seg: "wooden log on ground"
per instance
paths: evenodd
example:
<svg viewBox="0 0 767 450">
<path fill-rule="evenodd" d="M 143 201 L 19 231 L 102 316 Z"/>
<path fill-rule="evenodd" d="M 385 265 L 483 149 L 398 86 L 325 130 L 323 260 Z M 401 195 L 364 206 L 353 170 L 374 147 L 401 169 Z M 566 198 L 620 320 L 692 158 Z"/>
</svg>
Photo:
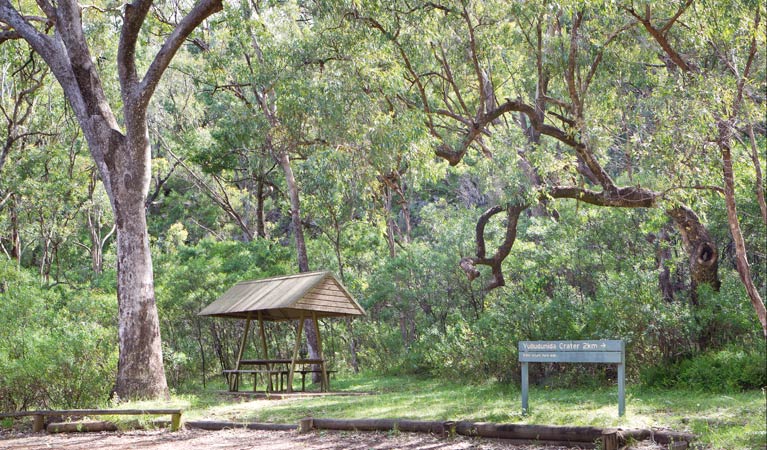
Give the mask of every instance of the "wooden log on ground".
<svg viewBox="0 0 767 450">
<path fill-rule="evenodd" d="M 87 421 L 83 422 L 74 422 L 52 423 L 47 426 L 48 433 L 88 432 L 117 431 L 117 427 L 114 423 L 106 421 Z"/>
<path fill-rule="evenodd" d="M 12 413 L 4 413 L 0 415 L 0 418 L 7 417 L 14 417 L 33 416 L 33 432 L 42 432 L 45 428 L 45 417 L 49 417 L 53 416 L 55 420 L 62 420 L 63 417 L 79 417 L 105 415 L 156 415 L 171 414 L 170 427 L 171 431 L 177 431 L 180 427 L 182 410 L 178 409 L 151 409 L 141 410 L 135 409 L 131 410 L 123 409 L 102 410 L 96 409 L 75 409 L 73 410 L 49 410 L 27 411 L 20 411 Z"/>
<path fill-rule="evenodd" d="M 680 448 L 687 448 L 692 441 L 696 440 L 696 435 L 689 433 L 661 430 L 633 429 L 627 430 L 619 430 L 619 438 L 622 445 L 627 443 L 630 440 L 640 441 L 647 440 L 652 440 L 660 444 L 667 446 L 673 445 L 676 447 L 678 443 Z"/>
<path fill-rule="evenodd" d="M 692 434 L 688 433 L 668 431 L 653 431 L 653 439 L 657 442 L 662 444 L 667 445 L 683 442 L 689 443 L 695 440 L 696 436 Z"/>
<path fill-rule="evenodd" d="M 593 442 L 601 438 L 603 429 L 594 427 L 580 427 L 508 424 L 497 424 L 493 423 L 460 421 L 455 424 L 456 433 L 467 436 L 473 436 L 490 438 L 517 439 L 539 441 L 585 442 Z"/>
<path fill-rule="evenodd" d="M 187 421 L 184 423 L 186 428 L 191 428 L 212 431 L 217 431 L 227 429 L 246 429 L 272 431 L 293 431 L 297 429 L 297 425 L 291 424 L 252 423 L 245 423 L 221 421 Z"/>
<path fill-rule="evenodd" d="M 313 428 L 320 429 L 350 431 L 389 431 L 396 430 L 406 432 L 418 432 L 444 435 L 449 428 L 442 421 L 421 421 L 390 419 L 323 419 L 313 418 Z"/>
<path fill-rule="evenodd" d="M 72 409 L 70 410 L 53 410 L 31 411 L 27 413 L 27 415 L 38 414 L 46 415 L 77 416 L 100 415 L 162 415 L 166 414 L 170 415 L 183 413 L 181 409 L 97 409 Z"/>
</svg>

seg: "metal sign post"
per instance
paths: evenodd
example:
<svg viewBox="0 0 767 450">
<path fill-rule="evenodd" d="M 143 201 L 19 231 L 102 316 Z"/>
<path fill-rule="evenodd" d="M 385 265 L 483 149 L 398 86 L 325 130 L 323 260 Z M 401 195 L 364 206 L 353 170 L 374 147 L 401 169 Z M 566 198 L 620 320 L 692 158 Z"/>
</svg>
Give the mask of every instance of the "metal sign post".
<svg viewBox="0 0 767 450">
<path fill-rule="evenodd" d="M 618 411 L 621 418 L 625 413 L 625 343 L 621 340 L 588 340 L 586 341 L 522 341 L 518 343 L 519 360 L 522 364 L 521 368 L 522 384 L 521 389 L 523 414 L 527 414 L 529 410 L 528 401 L 529 386 L 528 381 L 528 362 L 593 363 L 618 364 Z"/>
</svg>

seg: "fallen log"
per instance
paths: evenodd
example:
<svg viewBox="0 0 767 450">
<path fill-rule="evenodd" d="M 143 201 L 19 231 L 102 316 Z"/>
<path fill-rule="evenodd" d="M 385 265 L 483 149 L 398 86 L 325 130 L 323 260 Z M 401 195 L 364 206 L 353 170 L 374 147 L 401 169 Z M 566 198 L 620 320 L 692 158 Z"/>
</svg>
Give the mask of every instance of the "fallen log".
<svg viewBox="0 0 767 450">
<path fill-rule="evenodd" d="M 19 411 L 12 413 L 3 413 L 0 418 L 7 417 L 16 417 L 33 416 L 33 432 L 42 432 L 45 428 L 45 417 L 53 417 L 53 420 L 63 420 L 55 418 L 72 417 L 79 417 L 99 415 L 158 415 L 171 414 L 171 431 L 177 431 L 180 427 L 180 423 L 182 410 L 178 409 L 146 409 L 148 410 L 134 409 L 129 410 L 121 409 L 102 410 L 96 409 L 77 409 L 73 410 L 48 410 L 26 411 Z"/>
<path fill-rule="evenodd" d="M 185 421 L 185 427 L 212 431 L 217 431 L 227 429 L 245 429 L 271 431 L 295 431 L 298 425 L 292 424 L 255 423 L 248 423 L 221 421 Z"/>
<path fill-rule="evenodd" d="M 613 449 L 626 444 L 628 440 L 644 441 L 650 439 L 661 444 L 681 448 L 687 448 L 688 444 L 695 439 L 694 435 L 687 433 L 659 430 L 631 429 L 627 430 L 580 426 L 557 426 L 514 424 L 501 424 L 482 422 L 461 421 L 457 422 L 445 421 L 421 421 L 390 419 L 333 419 L 311 418 L 310 422 L 306 418 L 300 428 L 306 432 L 309 428 L 345 431 L 392 431 L 432 433 L 438 435 L 458 434 L 471 437 L 477 437 L 503 439 L 521 444 L 527 444 L 544 442 L 550 445 L 558 445 L 585 448 L 595 448 L 598 441 L 603 448 Z"/>
<path fill-rule="evenodd" d="M 438 421 L 422 421 L 391 419 L 327 419 L 313 418 L 313 427 L 319 429 L 350 431 L 387 431 L 396 430 L 404 432 L 414 432 L 431 433 L 440 435 L 444 435 L 449 429 L 446 430 L 446 423 Z"/>
<path fill-rule="evenodd" d="M 695 434 L 663 430 L 631 429 L 625 430 L 618 429 L 619 441 L 624 444 L 629 440 L 641 441 L 646 440 L 652 440 L 660 444 L 666 445 L 666 446 L 693 442 L 696 438 Z"/>
<path fill-rule="evenodd" d="M 74 422 L 52 423 L 48 424 L 46 429 L 48 433 L 58 433 L 81 432 L 92 432 L 117 431 L 118 427 L 114 423 L 106 421 L 80 421 L 78 422 Z"/>
<path fill-rule="evenodd" d="M 591 444 L 602 437 L 603 429 L 594 427 L 580 427 L 510 424 L 500 424 L 481 422 L 460 421 L 455 423 L 455 432 L 462 435 L 478 437 L 542 441 L 586 442 Z"/>
</svg>

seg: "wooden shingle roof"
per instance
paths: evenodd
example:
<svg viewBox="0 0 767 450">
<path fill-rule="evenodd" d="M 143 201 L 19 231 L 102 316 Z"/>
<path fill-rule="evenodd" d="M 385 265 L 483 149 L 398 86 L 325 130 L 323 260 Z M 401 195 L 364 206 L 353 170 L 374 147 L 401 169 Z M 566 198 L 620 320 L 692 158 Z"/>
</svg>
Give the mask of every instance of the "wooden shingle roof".
<svg viewBox="0 0 767 450">
<path fill-rule="evenodd" d="M 212 303 L 197 314 L 207 316 L 245 318 L 249 316 L 255 319 L 256 314 L 260 311 L 264 320 L 290 320 L 297 319 L 302 315 L 308 318 L 313 311 L 319 317 L 357 316 L 365 314 L 364 310 L 352 297 L 346 289 L 332 273 L 323 271 L 249 281 L 237 283 Z"/>
</svg>

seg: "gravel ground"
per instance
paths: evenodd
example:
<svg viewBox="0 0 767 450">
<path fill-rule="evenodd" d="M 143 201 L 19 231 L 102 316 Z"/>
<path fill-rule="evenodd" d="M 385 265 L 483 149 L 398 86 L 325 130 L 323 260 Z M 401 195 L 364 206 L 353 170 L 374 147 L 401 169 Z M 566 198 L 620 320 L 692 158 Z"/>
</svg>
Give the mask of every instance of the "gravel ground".
<svg viewBox="0 0 767 450">
<path fill-rule="evenodd" d="M 38 449 L 92 450 L 101 449 L 115 450 L 140 449 L 164 450 L 193 449 L 260 450 L 264 449 L 285 450 L 299 449 L 322 450 L 381 450 L 385 449 L 420 450 L 456 450 L 475 449 L 498 450 L 502 449 L 529 450 L 562 450 L 566 447 L 515 445 L 504 440 L 474 439 L 460 436 L 447 439 L 425 434 L 407 433 L 362 433 L 318 431 L 306 434 L 290 432 L 238 430 L 211 431 L 195 430 L 184 430 L 177 432 L 161 430 L 146 431 L 54 434 L 10 433 L 0 434 L 0 450 Z M 653 450 L 661 447 L 642 447 L 642 450 Z"/>
<path fill-rule="evenodd" d="M 105 449 L 111 450 L 146 449 L 159 450 L 184 449 L 263 450 L 267 449 L 280 450 L 305 449 L 314 450 L 387 450 L 391 449 L 414 450 L 466 450 L 470 449 L 495 450 L 565 450 L 567 447 L 527 445 L 518 445 L 502 440 L 468 438 L 461 436 L 445 439 L 430 435 L 411 433 L 386 433 L 314 432 L 306 434 L 290 432 L 238 430 L 211 431 L 195 430 L 184 430 L 174 433 L 163 430 L 144 431 L 54 434 L 8 433 L 0 434 L 0 450 L 41 449 L 88 450 Z M 660 450 L 661 446 L 645 441 L 627 450 Z"/>
</svg>

